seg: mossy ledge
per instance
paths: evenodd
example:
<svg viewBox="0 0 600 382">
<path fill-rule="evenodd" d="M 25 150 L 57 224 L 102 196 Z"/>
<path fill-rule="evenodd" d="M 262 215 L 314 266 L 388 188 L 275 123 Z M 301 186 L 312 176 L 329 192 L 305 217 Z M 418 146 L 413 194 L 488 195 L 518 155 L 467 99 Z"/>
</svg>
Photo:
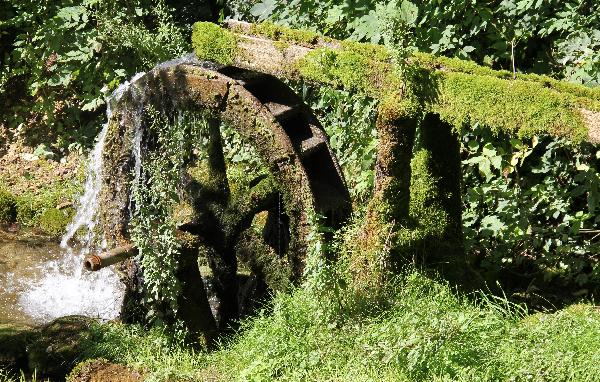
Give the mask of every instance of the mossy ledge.
<svg viewBox="0 0 600 382">
<path fill-rule="evenodd" d="M 403 70 L 392 62 L 390 52 L 382 46 L 333 40 L 311 32 L 294 30 L 269 23 L 253 24 L 230 21 L 225 29 L 210 23 L 195 23 L 192 38 L 193 46 L 200 59 L 266 72 L 279 76 L 324 84 L 365 93 L 397 108 L 397 113 L 410 115 L 432 112 L 440 115 L 443 120 L 458 128 L 476 123 L 493 129 L 522 137 L 545 133 L 568 138 L 575 142 L 586 140 L 600 143 L 600 90 L 558 81 L 548 77 L 531 74 L 518 74 L 515 80 L 509 71 L 496 71 L 471 62 L 419 53 L 407 60 L 408 70 Z M 265 54 L 269 55 L 268 65 L 265 65 Z"/>
<path fill-rule="evenodd" d="M 237 41 L 235 34 L 212 23 L 200 22 L 194 24 L 192 35 L 192 46 L 195 52 L 198 56 L 210 61 L 225 65 L 233 64 L 237 48 Z"/>
</svg>

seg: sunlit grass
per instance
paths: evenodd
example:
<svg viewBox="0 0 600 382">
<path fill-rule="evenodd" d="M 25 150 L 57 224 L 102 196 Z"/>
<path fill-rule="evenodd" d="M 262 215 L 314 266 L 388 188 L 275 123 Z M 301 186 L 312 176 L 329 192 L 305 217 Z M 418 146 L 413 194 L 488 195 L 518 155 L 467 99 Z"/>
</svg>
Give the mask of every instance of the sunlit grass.
<svg viewBox="0 0 600 382">
<path fill-rule="evenodd" d="M 290 293 L 277 295 L 271 309 L 243 323 L 241 331 L 214 353 L 195 352 L 179 345 L 159 330 L 145 331 L 138 327 L 112 324 L 99 327 L 88 356 L 100 356 L 146 370 L 150 380 L 157 380 L 324 381 L 562 381 L 597 381 L 600 374 L 600 313 L 593 305 L 575 305 L 554 313 L 529 315 L 524 308 L 512 304 L 503 299 L 484 295 L 470 298 L 459 295 L 446 284 L 414 271 L 390 284 L 387 290 L 387 300 L 384 308 L 376 309 L 365 299 L 353 302 L 351 292 L 345 293 L 345 301 L 334 301 L 326 297 L 317 298 L 309 288 L 300 288 Z"/>
</svg>

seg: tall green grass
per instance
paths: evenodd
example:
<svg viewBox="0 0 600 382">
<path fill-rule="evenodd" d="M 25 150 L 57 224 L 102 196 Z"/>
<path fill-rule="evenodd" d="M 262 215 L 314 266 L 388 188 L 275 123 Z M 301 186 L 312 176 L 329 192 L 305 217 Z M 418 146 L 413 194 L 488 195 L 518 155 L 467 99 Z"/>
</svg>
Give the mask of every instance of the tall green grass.
<svg viewBox="0 0 600 382">
<path fill-rule="evenodd" d="M 369 300 L 368 296 L 354 294 L 350 287 L 340 283 L 343 293 L 317 293 L 308 286 L 276 296 L 270 308 L 243 323 L 240 331 L 213 353 L 194 352 L 185 348 L 158 329 L 146 332 L 138 327 L 112 324 L 99 327 L 87 356 L 100 356 L 147 370 L 150 380 L 332 381 L 598 381 L 600 377 L 600 312 L 591 304 L 575 305 L 554 313 L 528 315 L 526 310 L 503 299 L 484 295 L 467 297 L 459 295 L 448 285 L 417 271 L 412 271 L 390 282 L 385 291 L 385 299 Z"/>
</svg>

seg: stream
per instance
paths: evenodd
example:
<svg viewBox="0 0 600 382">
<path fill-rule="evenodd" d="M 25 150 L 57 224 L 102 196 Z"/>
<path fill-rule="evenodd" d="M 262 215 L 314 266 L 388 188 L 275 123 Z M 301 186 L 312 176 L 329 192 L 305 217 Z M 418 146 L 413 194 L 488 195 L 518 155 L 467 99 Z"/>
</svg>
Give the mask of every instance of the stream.
<svg viewBox="0 0 600 382">
<path fill-rule="evenodd" d="M 82 270 L 82 255 L 77 253 L 77 246 L 71 250 L 66 250 L 60 247 L 58 243 L 36 240 L 8 240 L 0 238 L 0 323 L 34 325 L 46 323 L 58 317 L 77 314 L 107 320 L 118 318 L 123 294 L 123 287 L 114 271 L 110 269 L 92 273 Z"/>
<path fill-rule="evenodd" d="M 108 126 L 106 122 L 97 138 L 96 144 L 90 154 L 83 194 L 79 200 L 74 218 L 68 226 L 60 244 L 26 237 L 18 240 L 10 235 L 0 232 L 0 324 L 4 323 L 33 325 L 47 323 L 56 318 L 69 315 L 80 315 L 107 320 L 118 318 L 124 295 L 124 287 L 115 271 L 111 267 L 95 272 L 88 272 L 83 269 L 83 261 L 86 256 L 104 251 L 106 244 L 98 224 L 98 212 L 99 196 L 102 188 L 103 160 L 102 156 Z M 112 102 L 118 101 L 131 84 L 127 81 L 117 88 L 107 100 L 107 121 L 111 119 L 112 112 L 111 108 Z M 139 72 L 131 80 L 132 84 L 144 74 Z"/>
</svg>

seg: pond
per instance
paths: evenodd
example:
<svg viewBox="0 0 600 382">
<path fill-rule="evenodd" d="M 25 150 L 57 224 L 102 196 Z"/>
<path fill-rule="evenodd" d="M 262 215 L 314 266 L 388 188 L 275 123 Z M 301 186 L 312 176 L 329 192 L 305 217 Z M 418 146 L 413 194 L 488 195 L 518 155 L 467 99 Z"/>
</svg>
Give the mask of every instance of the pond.
<svg viewBox="0 0 600 382">
<path fill-rule="evenodd" d="M 16 237 L 0 232 L 0 323 L 7 323 L 32 325 L 45 323 L 62 316 L 78 314 L 107 320 L 117 318 L 120 312 L 124 291 L 118 276 L 111 268 L 92 273 L 82 269 L 83 255 L 79 253 L 78 248 L 66 249 L 61 248 L 58 243 L 34 237 Z"/>
</svg>

